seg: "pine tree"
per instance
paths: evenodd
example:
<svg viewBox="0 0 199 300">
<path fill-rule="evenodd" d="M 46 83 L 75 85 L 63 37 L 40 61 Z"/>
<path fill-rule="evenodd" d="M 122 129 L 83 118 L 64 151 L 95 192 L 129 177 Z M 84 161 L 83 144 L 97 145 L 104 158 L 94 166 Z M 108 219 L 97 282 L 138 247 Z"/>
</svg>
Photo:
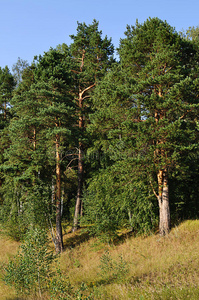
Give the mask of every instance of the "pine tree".
<svg viewBox="0 0 199 300">
<path fill-rule="evenodd" d="M 15 83 L 14 78 L 10 72 L 7 66 L 4 69 L 0 68 L 0 118 L 1 116 L 0 122 L 1 130 L 4 126 L 4 122 L 5 124 L 9 119 L 9 108 L 10 100 L 12 97 L 13 90 L 15 86 Z"/>
<path fill-rule="evenodd" d="M 191 43 L 187 42 L 180 37 L 171 26 L 157 18 L 149 19 L 142 25 L 137 23 L 135 27 L 127 26 L 126 38 L 121 41 L 119 52 L 121 60 L 121 64 L 128 74 L 135 82 L 132 88 L 132 105 L 139 114 L 139 118 L 137 126 L 136 148 L 145 155 L 142 155 L 143 163 L 147 166 L 148 172 L 155 172 L 157 179 L 157 193 L 151 181 L 152 188 L 158 200 L 159 208 L 159 229 L 161 236 L 169 233 L 170 225 L 169 186 L 168 177 L 173 168 L 178 166 L 178 158 L 183 151 L 192 151 L 196 145 L 196 125 L 195 117 L 198 109 L 197 88 L 197 80 L 194 73 L 194 58 L 196 58 L 194 49 Z"/>
<path fill-rule="evenodd" d="M 56 185 L 55 189 L 56 207 L 56 252 L 63 252 L 63 242 L 61 220 L 61 166 L 63 146 L 71 144 L 71 133 L 74 127 L 74 109 L 71 97 L 69 93 L 71 85 L 71 80 L 69 72 L 69 65 L 65 56 L 66 55 L 52 49 L 42 57 L 39 58 L 36 73 L 36 79 L 38 82 L 34 88 L 39 94 L 39 96 L 43 98 L 42 107 L 40 114 L 43 120 L 44 131 L 45 137 L 51 147 L 55 147 L 55 169 Z M 74 135 L 73 138 L 75 140 Z"/>
<path fill-rule="evenodd" d="M 14 96 L 11 100 L 12 110 L 13 117 L 9 125 L 8 130 L 10 141 L 10 145 L 4 155 L 5 162 L 3 166 L 4 179 L 5 181 L 3 188 L 4 194 L 4 203 L 2 210 L 3 221 L 7 224 L 7 230 L 12 227 L 11 231 L 14 238 L 19 239 L 29 223 L 33 222 L 32 215 L 33 211 L 36 211 L 35 206 L 35 201 L 31 201 L 31 197 L 33 196 L 33 183 L 37 179 L 39 170 L 41 170 L 44 158 L 44 149 L 41 142 L 38 146 L 36 139 L 38 138 L 37 134 L 40 130 L 41 126 L 41 122 L 38 122 L 38 117 L 39 107 L 36 94 L 31 89 L 31 85 L 35 82 L 33 73 L 34 65 L 27 70 L 26 75 L 16 90 Z"/>
<path fill-rule="evenodd" d="M 98 28 L 98 22 L 94 19 L 92 24 L 88 25 L 78 22 L 77 33 L 76 35 L 71 35 L 73 42 L 70 47 L 70 49 L 74 66 L 72 72 L 74 75 L 74 92 L 76 103 L 78 110 L 78 119 L 79 117 L 78 125 L 80 132 L 78 155 L 78 185 L 77 196 L 73 229 L 75 231 L 79 225 L 79 216 L 82 215 L 82 196 L 84 177 L 85 170 L 84 169 L 83 157 L 86 149 L 85 132 L 85 128 L 88 121 L 88 112 L 92 105 L 90 101 L 91 97 L 90 97 L 97 83 L 104 75 L 110 67 L 112 60 L 113 50 L 113 46 L 110 39 L 102 37 L 102 32 Z"/>
<path fill-rule="evenodd" d="M 8 173 L 12 177 L 14 181 L 20 183 L 20 187 L 23 191 L 23 197 L 21 205 L 25 214 L 33 209 L 30 222 L 37 222 L 39 218 L 52 218 L 48 215 L 52 192 L 51 188 L 52 184 L 52 179 L 55 178 L 55 213 L 56 233 L 53 238 L 55 243 L 56 251 L 60 253 L 63 249 L 63 244 L 61 220 L 61 202 L 62 170 L 61 165 L 63 164 L 62 157 L 66 148 L 71 144 L 71 130 L 73 130 L 75 124 L 73 102 L 69 93 L 71 80 L 70 73 L 70 69 L 65 55 L 51 48 L 50 51 L 39 57 L 32 66 L 24 71 L 23 78 L 17 89 L 15 97 L 12 100 L 13 110 L 15 117 L 9 126 L 9 130 L 12 144 L 7 152 L 7 161 L 4 166 L 4 170 L 7 170 L 7 179 L 9 179 Z M 39 203 L 38 199 L 43 199 L 44 204 Z M 37 211 L 35 207 L 42 209 Z"/>
<path fill-rule="evenodd" d="M 132 181 L 136 181 L 136 174 L 147 181 L 158 201 L 159 213 L 159 231 L 161 235 L 167 234 L 170 229 L 169 179 L 173 171 L 183 169 L 180 156 L 194 151 L 198 148 L 197 135 L 198 92 L 197 63 L 197 54 L 192 43 L 181 38 L 170 25 L 156 18 L 147 20 L 143 25 L 138 23 L 134 27 L 127 26 L 126 38 L 122 40 L 118 50 L 120 57 L 120 64 L 108 74 L 96 89 L 95 99 L 96 112 L 90 117 L 91 121 L 90 131 L 97 130 L 100 140 L 96 141 L 96 146 L 100 146 L 109 156 L 112 161 L 113 167 L 120 164 L 116 161 L 123 161 L 132 166 Z"/>
<path fill-rule="evenodd" d="M 137 233 L 149 232 L 156 224 L 154 196 L 150 191 L 150 186 L 148 183 L 148 175 L 140 164 L 138 164 L 138 156 L 135 148 L 136 146 L 138 113 L 136 114 L 132 104 L 131 87 L 132 82 L 130 82 L 125 70 L 122 69 L 120 64 L 116 64 L 108 74 L 104 78 L 96 88 L 93 96 L 93 100 L 95 109 L 94 113 L 90 115 L 90 123 L 87 129 L 94 138 L 94 144 L 89 150 L 90 156 L 93 156 L 96 152 L 99 156 L 99 168 L 88 182 L 88 189 L 85 195 L 85 204 L 86 208 L 85 213 L 86 220 L 91 222 L 94 231 L 98 234 L 105 234 L 106 238 L 116 234 L 116 230 L 125 225 L 133 231 Z"/>
<path fill-rule="evenodd" d="M 14 79 L 7 66 L 4 69 L 0 68 L 0 166 L 4 161 L 3 154 L 5 150 L 5 149 L 9 147 L 9 138 L 7 132 L 7 128 L 9 124 L 11 118 L 10 107 L 10 101 L 12 97 L 15 86 L 15 82 Z M 3 181 L 3 175 L 0 170 L 0 189 Z"/>
</svg>

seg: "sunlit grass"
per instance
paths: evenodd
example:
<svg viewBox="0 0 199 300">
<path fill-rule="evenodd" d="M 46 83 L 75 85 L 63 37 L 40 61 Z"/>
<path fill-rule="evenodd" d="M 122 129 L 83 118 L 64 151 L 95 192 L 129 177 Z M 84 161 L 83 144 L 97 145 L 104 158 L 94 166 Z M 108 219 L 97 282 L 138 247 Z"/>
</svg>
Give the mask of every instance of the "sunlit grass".
<svg viewBox="0 0 199 300">
<path fill-rule="evenodd" d="M 5 264 L 8 263 L 9 259 L 10 258 L 15 254 L 16 254 L 19 244 L 19 243 L 12 240 L 8 238 L 0 231 L 0 267 L 1 269 L 2 270 Z M 15 293 L 14 289 L 7 286 L 4 283 L 1 279 L 2 277 L 2 272 L 1 270 L 0 276 L 0 298 L 1 300 L 12 299 L 12 300 L 17 299 L 16 293 Z"/>
<path fill-rule="evenodd" d="M 83 281 L 94 288 L 95 299 L 170 299 L 199 299 L 199 220 L 187 221 L 172 229 L 171 233 L 166 237 L 161 237 L 157 235 L 146 237 L 127 238 L 122 244 L 109 246 L 101 243 L 96 239 L 92 239 L 77 246 L 66 250 L 60 259 L 63 270 L 69 277 L 73 285 L 77 285 Z M 106 249 L 108 250 L 113 260 L 117 261 L 121 254 L 128 266 L 128 274 L 120 282 L 107 277 L 104 279 L 100 274 L 100 259 Z"/>
<path fill-rule="evenodd" d="M 116 299 L 120 300 L 137 299 L 141 300 L 150 299 L 188 299 L 199 300 L 199 220 L 193 220 L 184 222 L 178 226 L 173 228 L 168 236 L 164 237 L 157 235 L 134 237 L 130 237 L 125 233 L 121 243 L 119 240 L 116 244 L 108 245 L 95 238 L 89 238 L 88 234 L 81 230 L 74 233 L 68 233 L 64 235 L 65 252 L 58 258 L 58 263 L 64 276 L 68 278 L 74 289 L 78 289 L 83 281 L 87 287 L 87 292 L 92 293 L 93 299 L 100 300 Z M 17 251 L 18 243 L 10 240 L 3 236 L 0 236 L 0 261 L 1 265 L 8 262 L 9 257 Z M 15 294 L 13 290 L 6 287 L 2 281 L 0 281 L 0 299 L 14 299 Z M 107 272 L 103 273 L 100 267 L 102 263 L 102 256 L 108 253 L 114 263 L 113 271 L 107 265 Z M 123 274 L 117 270 L 121 256 L 125 264 L 126 272 Z"/>
</svg>

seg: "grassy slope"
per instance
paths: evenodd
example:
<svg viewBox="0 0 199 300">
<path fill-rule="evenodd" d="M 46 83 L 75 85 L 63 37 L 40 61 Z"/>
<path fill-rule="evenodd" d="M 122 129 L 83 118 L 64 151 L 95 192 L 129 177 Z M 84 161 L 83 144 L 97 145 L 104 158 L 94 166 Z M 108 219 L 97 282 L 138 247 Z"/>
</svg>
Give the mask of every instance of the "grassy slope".
<svg viewBox="0 0 199 300">
<path fill-rule="evenodd" d="M 88 288 L 87 292 L 92 292 L 95 299 L 117 299 L 121 300 L 134 299 L 186 299 L 199 300 L 199 220 L 195 221 L 186 221 L 179 226 L 172 229 L 171 233 L 166 237 L 162 238 L 157 235 L 146 237 L 126 238 L 123 243 L 113 246 L 105 245 L 95 238 L 83 241 L 85 236 L 79 233 L 65 235 L 65 241 L 66 249 L 60 258 L 60 265 L 63 273 L 70 278 L 71 284 L 77 288 L 81 282 L 85 282 Z M 6 239 L 0 236 L 0 250 L 0 262 L 7 261 L 10 254 L 15 252 L 17 244 Z M 101 259 L 106 249 L 110 254 L 109 258 L 113 261 L 113 266 L 112 270 L 107 262 L 102 265 L 108 268 L 103 274 L 99 266 L 102 264 Z M 12 290 L 8 290 L 1 281 L 0 286 L 0 299 L 6 299 Z M 120 262 L 121 254 L 126 263 L 122 270 Z M 109 255 L 105 254 L 105 259 Z M 128 271 L 125 275 L 126 269 Z"/>
<path fill-rule="evenodd" d="M 19 243 L 13 241 L 1 234 L 0 237 L 0 269 L 2 269 L 5 264 L 8 263 L 9 259 L 10 258 L 14 255 L 16 254 Z M 8 299 L 15 299 L 16 294 L 14 290 L 13 289 L 8 287 L 3 283 L 1 279 L 2 274 L 2 270 L 0 273 L 0 298 L 1 300 Z"/>
</svg>

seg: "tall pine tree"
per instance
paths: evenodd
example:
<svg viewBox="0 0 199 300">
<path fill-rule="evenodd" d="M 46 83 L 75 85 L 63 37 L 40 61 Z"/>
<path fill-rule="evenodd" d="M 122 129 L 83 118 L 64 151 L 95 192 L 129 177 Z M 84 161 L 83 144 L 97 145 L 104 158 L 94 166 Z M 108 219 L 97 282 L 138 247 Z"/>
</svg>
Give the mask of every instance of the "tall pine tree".
<svg viewBox="0 0 199 300">
<path fill-rule="evenodd" d="M 135 81 L 132 88 L 132 103 L 139 115 L 137 126 L 136 148 L 143 153 L 142 158 L 148 172 L 155 172 L 157 179 L 157 192 L 151 178 L 151 184 L 158 201 L 159 209 L 159 230 L 161 235 L 167 234 L 170 229 L 169 180 L 168 182 L 169 173 L 178 166 L 178 158 L 183 151 L 192 151 L 196 146 L 196 121 L 195 117 L 198 111 L 197 84 L 194 71 L 195 61 L 195 51 L 192 44 L 182 39 L 169 24 L 156 18 L 146 20 L 142 25 L 137 23 L 136 26 L 127 26 L 126 38 L 121 40 L 119 51 L 122 66 L 126 71 L 129 77 Z"/>
<path fill-rule="evenodd" d="M 169 177 L 174 170 L 184 168 L 181 162 L 181 156 L 194 151 L 198 147 L 197 138 L 198 88 L 197 67 L 197 55 L 192 43 L 181 38 L 170 25 L 156 18 L 147 20 L 143 25 L 138 23 L 134 26 L 127 26 L 126 38 L 122 40 L 118 50 L 120 57 L 120 63 L 116 70 L 111 71 L 97 88 L 95 98 L 96 111 L 91 118 L 91 129 L 100 131 L 101 145 L 108 152 L 112 161 L 123 160 L 132 165 L 132 181 L 137 180 L 133 168 L 138 175 L 147 178 L 148 183 L 157 199 L 159 210 L 159 230 L 161 235 L 167 234 L 170 229 Z"/>
<path fill-rule="evenodd" d="M 7 66 L 4 68 L 0 68 L 0 166 L 4 161 L 3 154 L 4 152 L 9 146 L 10 141 L 7 132 L 7 128 L 11 119 L 11 115 L 10 110 L 11 106 L 10 105 L 10 101 L 13 95 L 13 93 L 15 86 L 15 81 L 13 76 L 10 72 L 8 67 Z M 1 187 L 3 180 L 3 175 L 0 170 L 0 187 Z"/>
<path fill-rule="evenodd" d="M 78 125 L 80 133 L 78 152 L 78 186 L 77 195 L 73 228 L 74 232 L 78 228 L 79 222 L 79 216 L 82 215 L 82 196 L 84 177 L 85 170 L 84 168 L 83 157 L 86 150 L 85 129 L 88 122 L 88 112 L 92 109 L 91 96 L 93 90 L 96 86 L 97 82 L 101 79 L 110 67 L 113 60 L 113 46 L 110 39 L 108 39 L 106 35 L 103 39 L 102 33 L 98 28 L 98 22 L 95 19 L 91 25 L 87 25 L 84 23 L 78 23 L 77 30 L 77 34 L 70 36 L 73 41 L 70 46 L 71 56 L 72 54 L 73 67 L 72 72 L 74 76 L 74 87 L 73 92 L 75 97 L 78 113 L 78 119 L 79 117 Z"/>
<path fill-rule="evenodd" d="M 63 251 L 63 242 L 61 220 L 61 190 L 63 175 L 63 158 L 66 148 L 71 144 L 71 131 L 75 127 L 74 114 L 74 107 L 72 99 L 69 93 L 71 81 L 69 65 L 65 54 L 52 49 L 38 58 L 33 66 L 25 70 L 23 76 L 23 80 L 19 85 L 15 96 L 12 101 L 13 109 L 15 116 L 9 127 L 9 132 L 12 143 L 6 154 L 7 161 L 4 165 L 4 170 L 8 169 L 15 182 L 19 182 L 24 195 L 20 205 L 22 207 L 21 211 L 27 212 L 33 209 L 31 223 L 48 215 L 50 204 L 52 200 L 52 180 L 55 181 L 54 191 L 55 199 L 55 213 L 56 233 L 54 237 L 55 247 L 57 252 Z M 44 207 L 38 203 L 38 199 L 43 199 L 47 197 Z"/>
</svg>

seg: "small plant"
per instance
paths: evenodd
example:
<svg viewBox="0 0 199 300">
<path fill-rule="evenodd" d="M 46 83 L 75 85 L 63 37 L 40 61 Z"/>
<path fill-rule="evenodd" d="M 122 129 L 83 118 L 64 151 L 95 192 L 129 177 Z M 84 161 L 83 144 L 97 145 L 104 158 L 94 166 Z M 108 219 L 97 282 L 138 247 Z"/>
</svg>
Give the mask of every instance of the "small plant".
<svg viewBox="0 0 199 300">
<path fill-rule="evenodd" d="M 87 285 L 83 282 L 82 281 L 80 288 L 76 291 L 75 296 L 75 298 L 73 299 L 78 300 L 92 300 L 93 298 L 92 292 L 91 294 L 88 290 L 88 289 Z"/>
<path fill-rule="evenodd" d="M 127 264 L 124 259 L 122 255 L 120 255 L 118 260 L 113 260 L 108 251 L 107 251 L 102 255 L 101 259 L 101 263 L 99 267 L 100 267 L 102 276 L 105 277 L 109 276 L 108 277 L 108 279 L 114 280 L 116 279 L 120 280 L 128 273 L 128 269 Z"/>
<path fill-rule="evenodd" d="M 66 300 L 73 299 L 71 295 L 73 293 L 73 289 L 69 281 L 69 279 L 62 274 L 60 269 L 58 268 L 52 279 L 49 283 L 49 290 L 51 297 L 50 299 L 55 300 Z"/>
<path fill-rule="evenodd" d="M 47 290 L 47 285 L 49 278 L 53 276 L 53 274 L 50 270 L 51 263 L 54 259 L 54 255 L 48 248 L 48 240 L 46 232 L 43 230 L 36 228 L 37 229 L 32 229 L 26 234 L 24 242 L 20 247 L 18 254 L 11 260 L 5 268 L 4 281 L 9 285 L 14 286 L 18 294 L 28 295 L 33 293 L 41 298 L 42 298 L 42 292 Z"/>
<path fill-rule="evenodd" d="M 81 267 L 81 264 L 79 260 L 77 259 L 75 259 L 74 263 L 74 267 L 79 268 Z"/>
<path fill-rule="evenodd" d="M 36 228 L 37 229 L 32 229 L 26 234 L 24 242 L 21 246 L 16 256 L 14 256 L 4 268 L 5 273 L 3 279 L 7 285 L 14 286 L 18 295 L 27 296 L 34 295 L 34 299 L 43 298 L 44 292 L 49 294 L 51 300 L 81 300 L 92 299 L 92 295 L 85 284 L 83 282 L 79 289 L 74 289 L 71 285 L 68 277 L 63 275 L 61 271 L 58 267 L 52 271 L 52 262 L 54 261 L 55 257 L 52 252 L 48 248 L 48 240 L 46 232 L 43 230 Z M 79 261 L 76 261 L 78 268 L 80 265 Z"/>
<path fill-rule="evenodd" d="M 92 294 L 88 289 L 87 285 L 83 282 L 82 282 L 80 287 L 76 290 L 72 287 L 70 283 L 68 278 L 64 276 L 63 275 L 59 269 L 58 269 L 56 273 L 56 277 L 55 275 L 50 283 L 49 290 L 51 297 L 50 299 L 55 300 L 92 300 L 93 298 Z"/>
</svg>

